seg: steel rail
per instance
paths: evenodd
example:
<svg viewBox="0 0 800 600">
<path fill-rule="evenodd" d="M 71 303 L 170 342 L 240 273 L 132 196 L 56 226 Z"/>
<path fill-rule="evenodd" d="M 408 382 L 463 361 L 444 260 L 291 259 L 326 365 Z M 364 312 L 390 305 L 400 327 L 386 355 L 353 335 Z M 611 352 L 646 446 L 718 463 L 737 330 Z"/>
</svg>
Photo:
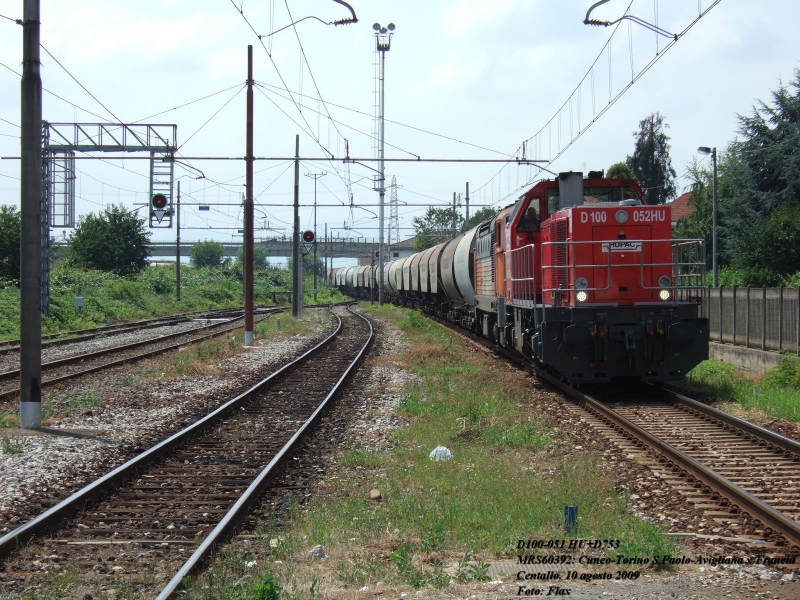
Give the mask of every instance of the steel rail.
<svg viewBox="0 0 800 600">
<path fill-rule="evenodd" d="M 167 325 L 173 322 L 183 322 L 194 319 L 213 318 L 225 313 L 242 312 L 243 308 L 224 308 L 211 311 L 194 311 L 163 316 L 117 324 L 84 329 L 56 332 L 42 335 L 42 340 L 49 340 L 46 344 L 55 345 L 75 342 L 105 334 L 114 334 L 127 331 Z M 20 339 L 13 339 L 0 342 L 0 352 L 18 350 Z M 259 306 L 256 309 L 269 309 L 275 307 Z M 91 337 L 82 337 L 87 334 Z"/>
<path fill-rule="evenodd" d="M 726 478 L 637 425 L 597 400 L 580 392 L 547 373 L 539 372 L 538 375 L 569 395 L 588 410 L 632 435 L 671 461 L 686 473 L 691 475 L 722 497 L 726 498 L 750 516 L 760 521 L 764 526 L 780 533 L 791 545 L 793 550 L 800 550 L 800 524 L 744 490 Z"/>
<path fill-rule="evenodd" d="M 331 343 L 341 332 L 342 324 L 339 318 L 339 324 L 332 334 L 297 358 L 278 369 L 267 377 L 186 428 L 174 434 L 81 489 L 35 518 L 0 538 L 0 557 L 7 556 L 38 534 L 57 529 L 62 522 L 71 518 L 91 503 L 100 499 L 112 490 L 150 466 L 161 458 L 189 441 L 248 401 L 250 397 L 296 366 L 306 361 Z"/>
<path fill-rule="evenodd" d="M 662 390 L 665 394 L 669 394 L 675 401 L 679 405 L 695 411 L 735 428 L 743 431 L 750 435 L 773 445 L 788 453 L 795 455 L 795 460 L 800 460 L 800 443 L 796 441 L 712 407 L 682 395 L 671 390 Z"/>
<path fill-rule="evenodd" d="M 187 317 L 177 317 L 179 318 L 166 319 L 125 327 L 117 326 L 117 328 L 110 327 L 104 331 L 98 331 L 95 333 L 86 333 L 77 335 L 73 337 L 57 337 L 46 339 L 43 335 L 42 348 L 64 345 L 84 341 L 96 338 L 100 336 L 106 336 L 110 337 L 124 333 L 180 324 L 192 320 Z M 12 352 L 20 349 L 18 341 L 14 340 L 15 343 L 7 344 L 0 344 L 0 352 Z"/>
<path fill-rule="evenodd" d="M 257 502 L 264 490 L 274 478 L 279 467 L 289 459 L 292 451 L 309 433 L 336 395 L 344 385 L 360 361 L 374 337 L 374 330 L 370 321 L 364 316 L 354 312 L 348 307 L 349 311 L 365 321 L 369 327 L 369 336 L 353 360 L 321 403 L 256 478 L 228 512 L 158 595 L 156 600 L 167 600 L 174 597 L 181 588 L 184 578 L 198 571 L 211 553 L 219 544 L 228 538 L 247 516 L 250 507 Z M 341 319 L 338 327 L 341 329 Z"/>
<path fill-rule="evenodd" d="M 240 319 L 242 317 L 228 317 L 227 321 L 206 325 L 185 331 L 161 335 L 156 337 L 138 341 L 123 345 L 114 346 L 96 351 L 63 358 L 41 364 L 43 371 L 57 368 L 86 360 L 90 360 L 96 358 L 112 353 L 136 348 L 186 335 L 190 335 L 194 332 L 200 332 L 214 328 L 220 327 Z M 0 372 L 0 381 L 14 378 L 19 376 L 20 370 L 11 370 L 13 371 Z"/>
<path fill-rule="evenodd" d="M 143 359 L 172 350 L 186 344 L 201 342 L 219 336 L 239 327 L 235 326 L 199 336 L 190 340 L 184 340 L 168 346 L 137 354 L 133 356 L 125 357 L 105 363 L 42 381 L 42 388 L 64 381 L 93 373 L 112 367 Z M 206 329 L 218 327 L 233 323 L 242 319 L 244 317 L 237 317 L 223 323 L 218 323 L 187 331 L 154 338 L 124 347 L 116 347 L 116 350 L 122 351 L 149 343 L 155 343 L 179 336 L 191 335 L 195 332 L 200 332 Z M 0 391 L 0 401 L 14 397 L 19 394 L 19 389 Z M 78 362 L 88 357 L 105 354 L 104 350 L 90 355 L 80 355 L 72 358 L 74 362 Z M 266 316 L 280 312 L 284 309 L 275 309 Z M 41 366 L 52 365 L 55 363 L 46 363 Z M 71 364 L 68 362 L 60 366 Z M 16 371 L 10 373 L 20 373 Z"/>
<path fill-rule="evenodd" d="M 48 344 L 68 343 L 85 339 L 91 339 L 85 335 L 94 337 L 105 334 L 112 334 L 122 330 L 119 328 L 124 327 L 123 331 L 127 330 L 140 329 L 150 326 L 157 326 L 171 323 L 172 322 L 184 322 L 192 318 L 188 314 L 170 316 L 118 324 L 114 325 L 78 330 L 73 330 L 42 335 L 43 345 Z M 0 342 L 0 351 L 11 351 L 19 349 L 20 339 L 14 339 Z"/>
</svg>

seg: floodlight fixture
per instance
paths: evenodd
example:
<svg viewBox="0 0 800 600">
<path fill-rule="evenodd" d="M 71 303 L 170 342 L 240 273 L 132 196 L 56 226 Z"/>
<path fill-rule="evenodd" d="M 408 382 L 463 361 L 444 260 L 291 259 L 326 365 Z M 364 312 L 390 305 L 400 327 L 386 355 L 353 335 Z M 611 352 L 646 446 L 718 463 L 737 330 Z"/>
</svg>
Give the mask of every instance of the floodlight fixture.
<svg viewBox="0 0 800 600">
<path fill-rule="evenodd" d="M 373 26 L 373 30 L 377 32 L 378 31 L 381 29 L 381 25 L 378 23 L 374 23 Z"/>
<path fill-rule="evenodd" d="M 707 147 L 698 147 L 697 152 L 701 154 L 706 155 L 711 154 L 712 150 L 711 148 Z"/>
<path fill-rule="evenodd" d="M 387 28 L 389 31 L 393 31 L 395 30 L 395 26 L 394 23 L 390 23 L 387 27 Z"/>
</svg>

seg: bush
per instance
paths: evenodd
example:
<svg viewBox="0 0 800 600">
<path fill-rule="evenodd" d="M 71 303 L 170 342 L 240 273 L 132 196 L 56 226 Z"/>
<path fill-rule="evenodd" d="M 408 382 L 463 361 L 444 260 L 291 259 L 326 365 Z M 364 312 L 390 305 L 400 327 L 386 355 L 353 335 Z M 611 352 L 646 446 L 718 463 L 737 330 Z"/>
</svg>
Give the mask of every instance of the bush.
<svg viewBox="0 0 800 600">
<path fill-rule="evenodd" d="M 758 267 L 754 266 L 750 267 L 736 269 L 728 267 L 719 270 L 719 285 L 729 287 L 735 286 L 744 287 L 749 285 L 755 287 L 776 287 L 782 282 L 779 274 L 767 267 Z"/>
<path fill-rule="evenodd" d="M 127 275 L 141 271 L 147 264 L 151 234 L 145 226 L 145 221 L 130 214 L 121 204 L 106 207 L 103 212 L 97 215 L 91 213 L 81 218 L 69 240 L 68 260 L 74 265 L 89 269 L 97 269 Z"/>
<path fill-rule="evenodd" d="M 193 245 L 190 250 L 190 260 L 192 265 L 199 268 L 206 267 L 216 267 L 220 265 L 224 252 L 224 248 L 222 244 L 218 242 L 210 240 L 198 242 Z"/>
<path fill-rule="evenodd" d="M 21 216 L 15 206 L 0 205 L 0 280 L 20 280 L 20 252 Z"/>
<path fill-rule="evenodd" d="M 265 268 L 270 266 L 268 260 L 269 252 L 266 247 L 256 244 L 254 247 L 254 268 Z M 240 248 L 237 252 L 236 259 L 237 264 L 242 265 L 244 262 L 244 248 Z"/>
<path fill-rule="evenodd" d="M 800 359 L 794 356 L 784 355 L 779 360 L 775 367 L 766 373 L 762 381 L 764 386 L 773 388 L 786 387 L 792 388 L 800 390 Z"/>
</svg>

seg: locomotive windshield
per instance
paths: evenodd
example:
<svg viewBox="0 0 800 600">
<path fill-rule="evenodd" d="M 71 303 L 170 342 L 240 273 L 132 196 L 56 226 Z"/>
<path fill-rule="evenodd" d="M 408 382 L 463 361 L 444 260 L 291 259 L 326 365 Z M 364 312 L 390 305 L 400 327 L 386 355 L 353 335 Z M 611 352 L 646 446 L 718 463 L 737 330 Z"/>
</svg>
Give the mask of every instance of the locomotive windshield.
<svg viewBox="0 0 800 600">
<path fill-rule="evenodd" d="M 576 206 L 603 203 L 610 203 L 617 204 L 622 201 L 627 200 L 633 200 L 642 203 L 634 189 L 628 186 L 611 186 L 607 187 L 584 187 L 583 192 L 583 202 Z M 562 206 L 560 198 L 559 187 L 548 188 L 548 211 L 550 215 L 568 206 Z"/>
</svg>

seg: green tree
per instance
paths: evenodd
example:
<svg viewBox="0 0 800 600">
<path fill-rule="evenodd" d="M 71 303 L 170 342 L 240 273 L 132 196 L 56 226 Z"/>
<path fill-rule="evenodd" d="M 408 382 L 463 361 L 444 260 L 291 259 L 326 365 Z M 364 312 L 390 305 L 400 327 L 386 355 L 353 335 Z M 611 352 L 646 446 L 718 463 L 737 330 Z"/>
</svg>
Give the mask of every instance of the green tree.
<svg viewBox="0 0 800 600">
<path fill-rule="evenodd" d="M 223 245 L 219 242 L 211 240 L 204 240 L 206 241 L 197 242 L 193 244 L 190 250 L 190 261 L 192 265 L 199 268 L 204 267 L 216 267 L 220 265 L 225 251 Z"/>
<path fill-rule="evenodd" d="M 267 248 L 258 244 L 254 244 L 254 268 L 264 268 L 269 267 L 269 262 L 268 260 L 269 252 Z M 236 256 L 236 262 L 242 266 L 244 262 L 244 248 L 238 248 Z"/>
<path fill-rule="evenodd" d="M 0 280 L 18 280 L 20 276 L 20 248 L 21 226 L 21 215 L 15 206 L 0 205 Z"/>
<path fill-rule="evenodd" d="M 781 84 L 777 90 L 772 92 L 772 105 L 759 100 L 750 116 L 738 115 L 740 139 L 731 144 L 725 173 L 733 192 L 725 201 L 727 216 L 722 223 L 730 261 L 749 260 L 756 255 L 758 240 L 753 238 L 754 233 L 773 212 L 784 207 L 800 208 L 800 111 L 800 71 L 795 70 L 795 76 L 789 88 Z M 791 263 L 784 263 L 782 268 L 788 268 Z"/>
<path fill-rule="evenodd" d="M 314 268 L 313 251 L 303 256 L 302 261 L 304 276 L 306 279 L 311 278 L 313 281 Z M 324 277 L 325 269 L 324 258 L 318 253 L 316 264 L 317 274 L 318 278 Z M 292 257 L 287 257 L 287 269 L 290 273 L 293 272 L 293 261 Z"/>
<path fill-rule="evenodd" d="M 416 253 L 454 238 L 454 232 L 460 231 L 464 220 L 462 216 L 452 208 L 442 209 L 430 207 L 424 217 L 415 217 L 412 222 L 416 232 L 416 237 L 413 248 Z"/>
<path fill-rule="evenodd" d="M 146 266 L 150 250 L 149 245 L 151 234 L 145 225 L 145 220 L 137 217 L 121 205 L 108 205 L 103 211 L 96 215 L 92 213 L 81 218 L 69 240 L 68 259 L 75 265 L 86 268 L 95 268 L 105 271 L 113 271 L 125 276 L 140 271 Z"/>
<path fill-rule="evenodd" d="M 686 175 L 691 179 L 691 194 L 688 205 L 693 209 L 691 214 L 679 220 L 675 228 L 673 237 L 684 239 L 700 239 L 704 240 L 707 268 L 712 268 L 712 233 L 713 211 L 712 182 L 712 172 L 701 167 L 695 159 L 687 168 Z"/>
<path fill-rule="evenodd" d="M 676 173 L 672 166 L 669 151 L 668 137 L 664 131 L 668 126 L 661 114 L 657 112 L 650 115 L 640 122 L 638 131 L 633 133 L 635 144 L 633 155 L 627 157 L 625 162 L 634 174 L 643 190 L 646 202 L 650 204 L 663 204 L 668 200 L 675 197 L 676 188 L 675 181 Z"/>
<path fill-rule="evenodd" d="M 497 210 L 491 207 L 483 207 L 470 216 L 470 220 L 462 225 L 462 231 L 466 231 L 484 222 L 493 218 L 496 214 Z"/>
<path fill-rule="evenodd" d="M 630 167 L 624 161 L 613 163 L 610 167 L 609 167 L 605 176 L 608 179 L 624 179 L 633 180 L 638 183 L 638 179 Z"/>
</svg>

